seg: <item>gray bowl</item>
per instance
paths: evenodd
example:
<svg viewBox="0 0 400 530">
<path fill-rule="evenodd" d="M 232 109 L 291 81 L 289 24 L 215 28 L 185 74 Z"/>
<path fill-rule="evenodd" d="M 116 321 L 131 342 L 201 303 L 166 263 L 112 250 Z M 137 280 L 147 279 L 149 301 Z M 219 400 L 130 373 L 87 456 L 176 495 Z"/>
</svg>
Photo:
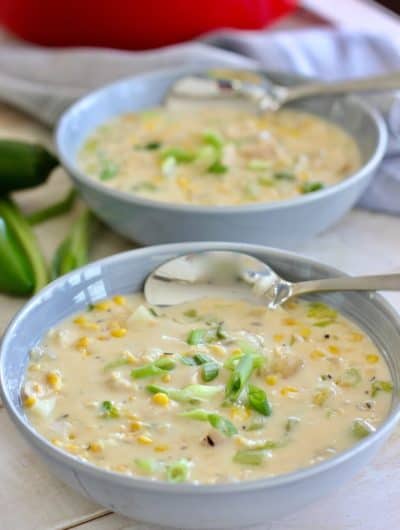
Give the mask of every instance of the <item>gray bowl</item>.
<svg viewBox="0 0 400 530">
<path fill-rule="evenodd" d="M 271 203 L 261 203 L 241 206 L 211 207 L 165 203 L 110 189 L 88 177 L 79 169 L 76 160 L 77 152 L 86 138 L 97 126 L 122 113 L 151 107 L 160 103 L 172 82 L 183 75 L 199 69 L 187 67 L 182 69 L 167 70 L 144 74 L 109 85 L 86 96 L 71 107 L 61 118 L 56 133 L 56 142 L 60 159 L 88 204 L 101 219 L 117 232 L 140 243 L 147 244 L 206 240 L 243 242 L 281 246 L 290 246 L 305 240 L 324 230 L 339 220 L 354 204 L 366 188 L 383 157 L 387 143 L 386 127 L 378 112 L 365 103 L 353 97 L 315 98 L 298 103 L 292 106 L 318 115 L 339 125 L 354 137 L 361 151 L 362 167 L 355 173 L 337 185 L 293 199 Z M 283 84 L 293 84 L 304 82 L 305 78 L 267 73 L 270 78 Z"/>
<path fill-rule="evenodd" d="M 131 251 L 96 262 L 56 280 L 32 299 L 18 314 L 8 328 L 1 346 L 0 369 L 1 394 L 6 409 L 21 433 L 59 478 L 92 500 L 120 513 L 141 521 L 172 527 L 199 529 L 228 528 L 263 524 L 288 514 L 334 490 L 369 461 L 394 428 L 400 416 L 400 358 L 398 354 L 400 342 L 400 321 L 398 315 L 380 296 L 373 293 L 338 293 L 322 297 L 361 326 L 375 342 L 388 363 L 394 384 L 393 399 L 389 415 L 377 431 L 351 448 L 320 464 L 277 477 L 245 482 L 214 485 L 173 484 L 130 477 L 101 469 L 79 460 L 55 447 L 35 431 L 26 419 L 20 400 L 20 391 L 30 350 L 50 328 L 72 313 L 81 311 L 89 304 L 118 293 L 139 291 L 148 273 L 164 261 L 180 254 L 208 249 L 226 249 L 246 252 L 268 263 L 282 275 L 290 280 L 301 280 L 338 275 L 337 270 L 293 254 L 259 246 L 225 243 L 194 243 L 159 246 Z"/>
</svg>

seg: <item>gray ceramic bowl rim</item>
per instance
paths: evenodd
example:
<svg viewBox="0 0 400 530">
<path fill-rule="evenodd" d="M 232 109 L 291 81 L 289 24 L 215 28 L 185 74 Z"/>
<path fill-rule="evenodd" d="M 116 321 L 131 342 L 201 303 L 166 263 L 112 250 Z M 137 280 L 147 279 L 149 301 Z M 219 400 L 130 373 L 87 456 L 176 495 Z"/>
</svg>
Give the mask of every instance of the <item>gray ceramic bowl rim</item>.
<svg viewBox="0 0 400 530">
<path fill-rule="evenodd" d="M 115 472 L 102 469 L 90 463 L 82 462 L 53 445 L 33 428 L 18 411 L 9 397 L 4 376 L 4 354 L 11 336 L 38 301 L 48 299 L 50 294 L 60 284 L 65 282 L 78 272 L 74 271 L 51 283 L 35 296 L 18 312 L 9 325 L 2 340 L 0 351 L 0 395 L 6 408 L 14 423 L 30 440 L 34 445 L 46 451 L 59 462 L 75 470 L 90 474 L 93 477 L 129 487 L 168 493 L 172 491 L 184 494 L 195 494 L 225 493 L 241 491 L 250 491 L 280 487 L 307 479 L 326 471 L 349 460 L 373 444 L 392 429 L 400 417 L 400 406 L 393 410 L 376 431 L 350 448 L 323 462 L 285 474 L 270 478 L 210 485 L 180 484 L 171 484 L 166 482 L 128 476 Z M 136 255 L 151 256 L 160 251 L 166 250 L 177 255 L 207 249 L 230 249 L 250 253 L 257 253 L 292 258 L 300 263 L 316 265 L 328 273 L 344 275 L 342 271 L 291 252 L 283 251 L 259 245 L 217 242 L 203 242 L 199 243 L 181 243 L 160 245 L 128 251 L 94 262 L 78 270 L 83 270 L 104 264 L 114 264 Z M 382 296 L 374 294 L 374 303 L 378 305 L 389 315 L 400 331 L 400 317 L 394 309 Z"/>
<path fill-rule="evenodd" d="M 353 105 L 358 106 L 375 124 L 378 135 L 378 141 L 373 155 L 355 172 L 339 183 L 321 190 L 290 199 L 268 203 L 255 203 L 236 206 L 208 206 L 181 204 L 154 200 L 141 197 L 137 195 L 109 188 L 82 172 L 63 147 L 63 136 L 69 122 L 80 109 L 88 105 L 95 104 L 98 98 L 117 88 L 144 80 L 149 80 L 156 83 L 159 78 L 163 78 L 167 75 L 181 75 L 196 71 L 204 71 L 205 69 L 185 67 L 187 68 L 162 69 L 119 80 L 89 93 L 78 100 L 62 115 L 58 123 L 55 134 L 55 141 L 60 160 L 69 173 L 85 185 L 99 192 L 129 203 L 158 208 L 162 210 L 194 212 L 202 214 L 224 214 L 247 213 L 276 210 L 282 208 L 299 206 L 311 203 L 321 197 L 328 197 L 336 192 L 345 191 L 348 187 L 362 179 L 377 166 L 383 158 L 387 147 L 388 139 L 387 127 L 380 113 L 365 101 L 353 96 L 347 96 L 347 100 Z M 286 76 L 299 81 L 309 82 L 310 78 L 298 75 Z M 264 70 L 257 70 L 266 75 L 280 75 L 275 72 Z M 340 95 L 336 99 L 341 100 Z"/>
</svg>

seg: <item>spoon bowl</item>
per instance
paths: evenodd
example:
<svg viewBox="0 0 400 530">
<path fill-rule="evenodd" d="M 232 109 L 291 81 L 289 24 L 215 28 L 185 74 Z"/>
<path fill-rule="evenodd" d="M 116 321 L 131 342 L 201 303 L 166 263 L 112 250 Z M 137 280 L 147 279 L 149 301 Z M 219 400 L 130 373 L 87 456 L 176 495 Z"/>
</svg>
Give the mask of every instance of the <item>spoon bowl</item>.
<svg viewBox="0 0 400 530">
<path fill-rule="evenodd" d="M 252 256 L 243 253 L 230 251 L 203 251 L 173 258 L 155 269 L 147 278 L 144 287 L 145 298 L 151 304 L 157 306 L 166 306 L 179 304 L 210 296 L 216 297 L 240 298 L 252 303 L 265 304 L 270 308 L 274 309 L 292 297 L 314 292 L 358 290 L 366 291 L 379 290 L 400 290 L 400 274 L 337 278 L 292 283 L 282 278 L 268 265 Z"/>
</svg>

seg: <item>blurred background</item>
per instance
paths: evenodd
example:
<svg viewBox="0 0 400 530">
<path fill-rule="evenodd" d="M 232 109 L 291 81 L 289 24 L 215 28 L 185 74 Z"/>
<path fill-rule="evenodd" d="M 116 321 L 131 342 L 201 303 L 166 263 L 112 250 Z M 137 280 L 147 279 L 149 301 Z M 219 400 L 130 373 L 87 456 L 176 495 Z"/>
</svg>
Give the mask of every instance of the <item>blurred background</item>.
<svg viewBox="0 0 400 530">
<path fill-rule="evenodd" d="M 245 30 L 253 30 L 290 21 L 292 25 L 298 23 L 304 24 L 306 15 L 315 22 L 322 24 L 350 12 L 359 25 L 363 25 L 363 16 L 358 17 L 358 10 L 378 8 L 378 3 L 368 0 L 279 0 L 164 0 L 133 1 L 129 0 L 94 0 L 59 2 L 51 0 L 2 0 L 0 3 L 0 22 L 7 32 L 27 41 L 46 46 L 96 46 L 135 50 L 154 48 L 191 39 L 220 28 L 233 28 Z M 400 2 L 396 0 L 380 0 L 379 4 L 394 12 L 400 13 Z"/>
</svg>

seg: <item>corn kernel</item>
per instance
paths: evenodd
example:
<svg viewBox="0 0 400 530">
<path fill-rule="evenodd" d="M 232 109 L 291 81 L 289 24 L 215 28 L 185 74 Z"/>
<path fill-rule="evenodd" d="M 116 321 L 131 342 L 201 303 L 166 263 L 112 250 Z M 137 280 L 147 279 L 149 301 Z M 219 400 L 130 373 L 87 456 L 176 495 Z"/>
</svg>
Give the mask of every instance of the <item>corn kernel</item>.
<svg viewBox="0 0 400 530">
<path fill-rule="evenodd" d="M 278 378 L 277 374 L 269 374 L 265 377 L 265 381 L 268 385 L 273 386 L 277 384 Z"/>
<path fill-rule="evenodd" d="M 371 364 L 374 364 L 378 362 L 379 360 L 379 356 L 375 354 L 369 354 L 367 355 L 366 356 L 366 361 Z"/>
<path fill-rule="evenodd" d="M 293 326 L 297 324 L 297 320 L 296 319 L 291 317 L 288 317 L 283 319 L 283 324 L 287 325 L 288 326 Z"/>
<path fill-rule="evenodd" d="M 325 356 L 325 355 L 321 350 L 315 349 L 317 350 L 313 350 L 310 354 L 310 358 L 314 360 L 322 358 L 326 357 Z"/>
<path fill-rule="evenodd" d="M 143 445 L 149 445 L 153 443 L 153 440 L 148 436 L 144 435 L 140 435 L 137 439 L 138 442 Z"/>
<path fill-rule="evenodd" d="M 121 338 L 125 336 L 127 332 L 127 329 L 125 328 L 114 328 L 116 329 L 112 329 L 110 333 L 113 337 L 117 338 Z"/>
<path fill-rule="evenodd" d="M 226 355 L 226 351 L 224 347 L 220 345 L 214 344 L 210 344 L 209 347 L 210 351 L 216 355 L 221 356 L 221 357 Z"/>
<path fill-rule="evenodd" d="M 79 454 L 80 450 L 81 450 L 79 446 L 75 444 L 66 444 L 64 447 L 66 450 L 72 454 Z"/>
<path fill-rule="evenodd" d="M 169 400 L 168 396 L 164 393 L 160 392 L 157 392 L 157 393 L 153 395 L 153 402 L 157 404 L 157 405 L 164 406 L 168 405 L 169 401 Z"/>
<path fill-rule="evenodd" d="M 115 295 L 113 298 L 114 303 L 118 305 L 125 305 L 126 303 L 126 298 L 124 296 L 120 295 Z"/>
<path fill-rule="evenodd" d="M 311 335 L 311 329 L 308 327 L 302 327 L 301 329 L 300 327 L 299 333 L 304 339 L 308 339 Z"/>
<path fill-rule="evenodd" d="M 91 452 L 98 453 L 102 452 L 102 451 L 104 447 L 102 443 L 100 442 L 90 442 L 89 447 L 88 447 Z"/>
<path fill-rule="evenodd" d="M 124 360 L 125 358 L 129 363 L 130 364 L 137 364 L 138 362 L 138 358 L 131 353 L 132 352 L 127 351 L 123 353 Z"/>
<path fill-rule="evenodd" d="M 23 403 L 26 408 L 30 408 L 32 407 L 36 404 L 37 400 L 38 399 L 34 396 L 26 396 L 23 402 Z"/>
<path fill-rule="evenodd" d="M 82 315 L 77 317 L 72 321 L 76 324 L 85 329 L 88 329 L 95 330 L 99 329 L 99 325 L 96 323 L 88 320 Z"/>
<path fill-rule="evenodd" d="M 361 342 L 363 339 L 364 338 L 362 334 L 357 332 L 352 332 L 350 336 L 350 341 L 355 342 Z"/>
<path fill-rule="evenodd" d="M 242 353 L 242 352 L 239 348 L 235 348 L 237 349 L 234 349 L 231 353 L 232 356 L 239 355 L 243 354 Z"/>
<path fill-rule="evenodd" d="M 313 404 L 320 406 L 321 406 L 326 402 L 330 395 L 330 391 L 327 389 L 322 389 L 318 391 L 313 395 L 312 400 Z"/>
<path fill-rule="evenodd" d="M 162 379 L 163 382 L 167 383 L 171 381 L 171 376 L 168 372 L 167 374 L 164 374 L 161 379 Z"/>
<path fill-rule="evenodd" d="M 282 334 L 276 334 L 273 336 L 273 340 L 276 342 L 282 342 L 284 339 L 284 335 Z"/>
<path fill-rule="evenodd" d="M 75 343 L 75 347 L 79 349 L 87 348 L 89 345 L 89 338 L 86 336 L 81 336 Z"/>
<path fill-rule="evenodd" d="M 97 340 L 102 341 L 107 341 L 109 340 L 109 336 L 105 335 L 99 335 L 97 338 Z"/>
<path fill-rule="evenodd" d="M 61 377 L 58 373 L 53 371 L 54 372 L 48 372 L 46 375 L 46 381 L 48 385 L 52 388 L 57 391 L 61 390 L 62 385 L 62 381 Z"/>
<path fill-rule="evenodd" d="M 131 431 L 134 432 L 135 432 L 139 431 L 142 427 L 142 423 L 139 421 L 132 421 L 129 426 Z"/>
<path fill-rule="evenodd" d="M 295 387 L 291 386 L 286 386 L 281 389 L 281 391 L 280 391 L 282 396 L 287 396 L 290 394 L 299 392 L 297 391 L 299 390 Z"/>
<path fill-rule="evenodd" d="M 178 186 L 183 190 L 188 190 L 190 186 L 189 183 L 189 181 L 187 177 L 180 176 L 177 180 Z"/>
<path fill-rule="evenodd" d="M 56 446 L 57 447 L 61 447 L 63 446 L 63 442 L 60 440 L 56 438 L 55 438 L 51 440 L 52 444 Z"/>
<path fill-rule="evenodd" d="M 330 345 L 329 344 L 328 349 L 332 354 L 339 354 L 340 352 L 339 348 L 335 345 Z"/>
<path fill-rule="evenodd" d="M 154 451 L 159 452 L 164 452 L 168 450 L 168 445 L 164 444 L 159 444 L 161 445 L 157 445 L 154 447 Z"/>
<path fill-rule="evenodd" d="M 230 414 L 232 419 L 236 419 L 240 421 L 248 419 L 251 413 L 246 409 L 243 407 L 232 406 L 234 407 L 231 407 Z"/>
<path fill-rule="evenodd" d="M 110 309 L 111 305 L 109 302 L 105 301 L 102 301 L 95 304 L 94 305 L 94 309 L 100 311 L 105 311 L 109 309 Z"/>
</svg>

